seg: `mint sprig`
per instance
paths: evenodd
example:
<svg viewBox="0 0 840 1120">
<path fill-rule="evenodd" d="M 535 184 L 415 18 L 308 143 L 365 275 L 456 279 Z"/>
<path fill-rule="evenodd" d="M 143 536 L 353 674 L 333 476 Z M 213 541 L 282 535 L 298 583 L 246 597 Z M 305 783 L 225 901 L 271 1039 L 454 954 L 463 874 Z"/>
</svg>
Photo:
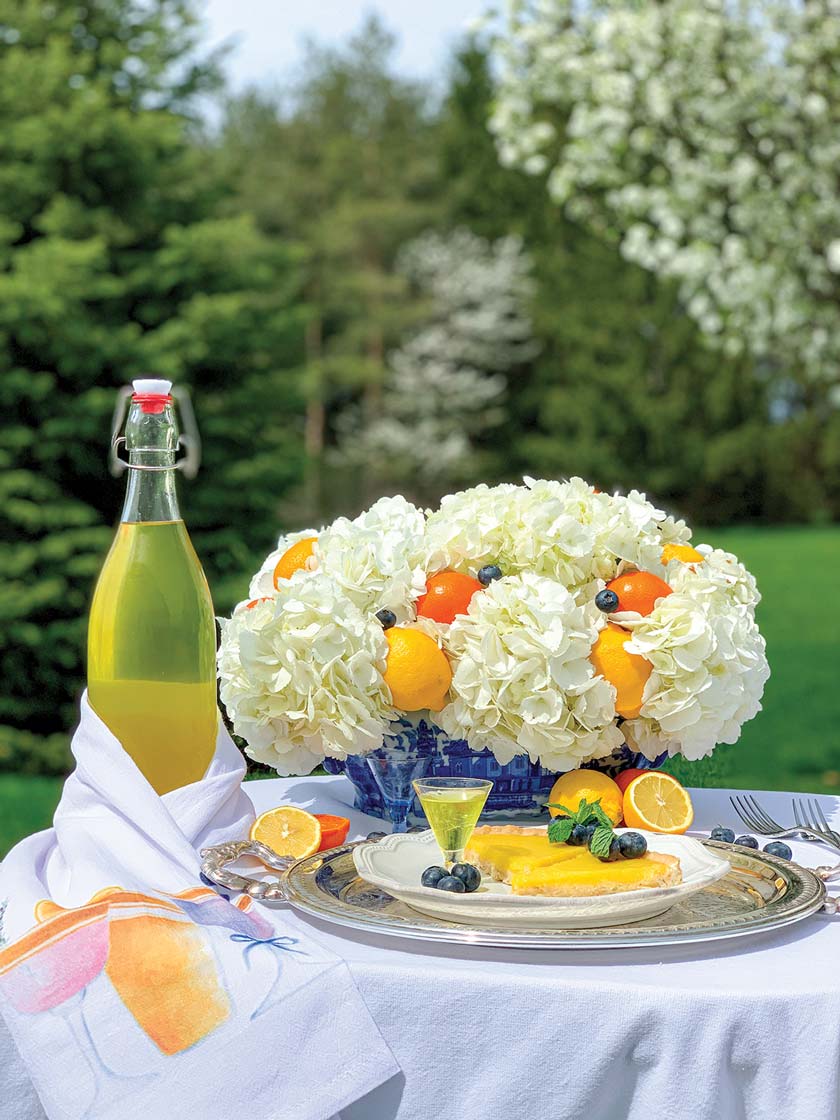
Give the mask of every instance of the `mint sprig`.
<svg viewBox="0 0 840 1120">
<path fill-rule="evenodd" d="M 601 806 L 599 798 L 590 803 L 584 797 L 575 811 L 560 803 L 548 803 L 547 807 L 559 809 L 566 816 L 553 818 L 548 827 L 548 838 L 550 843 L 567 843 L 576 825 L 585 825 L 592 817 L 597 821 L 597 827 L 588 846 L 593 855 L 603 857 L 609 854 L 614 834 L 613 824 Z"/>
<path fill-rule="evenodd" d="M 609 855 L 610 850 L 612 843 L 614 834 L 612 826 L 599 825 L 596 829 L 589 843 L 589 850 L 594 856 L 601 857 L 605 857 Z"/>
</svg>

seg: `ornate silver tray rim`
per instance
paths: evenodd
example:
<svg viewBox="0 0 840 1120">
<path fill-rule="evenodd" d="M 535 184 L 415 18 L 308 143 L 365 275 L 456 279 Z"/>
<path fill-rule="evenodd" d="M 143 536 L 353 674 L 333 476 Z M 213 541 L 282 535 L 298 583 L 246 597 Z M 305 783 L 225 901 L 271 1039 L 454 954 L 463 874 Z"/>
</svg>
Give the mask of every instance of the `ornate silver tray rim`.
<svg viewBox="0 0 840 1120">
<path fill-rule="evenodd" d="M 353 844 L 291 862 L 275 856 L 270 865 L 283 872 L 279 879 L 257 882 L 223 866 L 233 858 L 256 853 L 248 842 L 207 850 L 203 870 L 209 878 L 233 889 L 244 889 L 265 903 L 287 903 L 301 913 L 359 933 L 457 945 L 548 950 L 627 948 L 706 942 L 760 934 L 796 923 L 824 908 L 826 888 L 816 873 L 768 854 L 706 840 L 703 844 L 726 855 L 733 868 L 722 880 L 693 897 L 699 901 L 710 891 L 716 908 L 723 910 L 723 917 L 702 918 L 702 902 L 686 911 L 681 906 L 639 923 L 595 929 L 508 929 L 476 924 L 468 925 L 423 915 L 359 878 L 352 861 Z M 741 914 L 733 901 L 728 916 L 726 887 L 746 905 L 752 900 L 753 909 Z M 675 920 L 687 912 L 689 920 Z"/>
</svg>

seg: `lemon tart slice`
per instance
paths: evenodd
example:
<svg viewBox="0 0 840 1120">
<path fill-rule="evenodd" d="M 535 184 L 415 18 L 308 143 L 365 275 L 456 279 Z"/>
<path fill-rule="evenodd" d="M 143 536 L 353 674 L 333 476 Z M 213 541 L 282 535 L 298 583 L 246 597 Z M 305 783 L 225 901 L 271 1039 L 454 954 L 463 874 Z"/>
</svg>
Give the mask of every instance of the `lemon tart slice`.
<svg viewBox="0 0 840 1120">
<path fill-rule="evenodd" d="M 605 862 L 592 855 L 585 847 L 549 843 L 546 827 L 486 826 L 475 827 L 465 852 L 464 860 L 475 865 L 483 875 L 510 885 L 513 894 L 565 897 L 601 895 L 633 890 L 676 885 L 682 881 L 680 862 L 675 856 L 649 851 L 640 858 Z"/>
</svg>

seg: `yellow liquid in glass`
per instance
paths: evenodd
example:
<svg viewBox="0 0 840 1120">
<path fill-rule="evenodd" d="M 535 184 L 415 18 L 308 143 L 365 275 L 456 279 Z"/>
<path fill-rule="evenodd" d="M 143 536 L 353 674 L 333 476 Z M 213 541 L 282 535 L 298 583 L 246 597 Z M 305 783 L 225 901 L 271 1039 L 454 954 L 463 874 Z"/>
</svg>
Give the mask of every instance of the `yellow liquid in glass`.
<svg viewBox="0 0 840 1120">
<path fill-rule="evenodd" d="M 121 522 L 97 584 L 90 615 L 88 642 L 88 689 L 91 704 L 160 795 L 203 778 L 214 752 L 217 728 L 215 669 L 215 628 L 211 598 L 204 575 L 182 520 L 162 522 Z"/>
<path fill-rule="evenodd" d="M 418 795 L 430 826 L 447 862 L 459 862 L 463 857 L 463 852 L 477 822 L 488 796 L 488 790 L 483 788 L 465 789 L 443 789 L 425 791 Z"/>
</svg>

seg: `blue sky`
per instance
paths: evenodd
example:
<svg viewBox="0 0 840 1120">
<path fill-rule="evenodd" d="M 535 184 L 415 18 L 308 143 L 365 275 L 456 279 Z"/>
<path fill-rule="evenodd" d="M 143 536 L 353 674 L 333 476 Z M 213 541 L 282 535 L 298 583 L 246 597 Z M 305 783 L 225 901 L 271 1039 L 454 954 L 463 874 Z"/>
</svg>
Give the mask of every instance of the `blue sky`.
<svg viewBox="0 0 840 1120">
<path fill-rule="evenodd" d="M 308 36 L 327 44 L 342 42 L 358 28 L 368 12 L 375 10 L 399 37 L 397 64 L 400 71 L 409 76 L 430 77 L 439 71 L 449 48 L 472 18 L 480 14 L 487 5 L 485 0 L 382 0 L 378 3 L 353 0 L 206 0 L 204 7 L 209 42 L 214 45 L 233 39 L 235 44 L 227 64 L 228 75 L 235 89 L 254 82 L 273 82 L 287 77 L 301 56 L 301 43 Z"/>
</svg>

